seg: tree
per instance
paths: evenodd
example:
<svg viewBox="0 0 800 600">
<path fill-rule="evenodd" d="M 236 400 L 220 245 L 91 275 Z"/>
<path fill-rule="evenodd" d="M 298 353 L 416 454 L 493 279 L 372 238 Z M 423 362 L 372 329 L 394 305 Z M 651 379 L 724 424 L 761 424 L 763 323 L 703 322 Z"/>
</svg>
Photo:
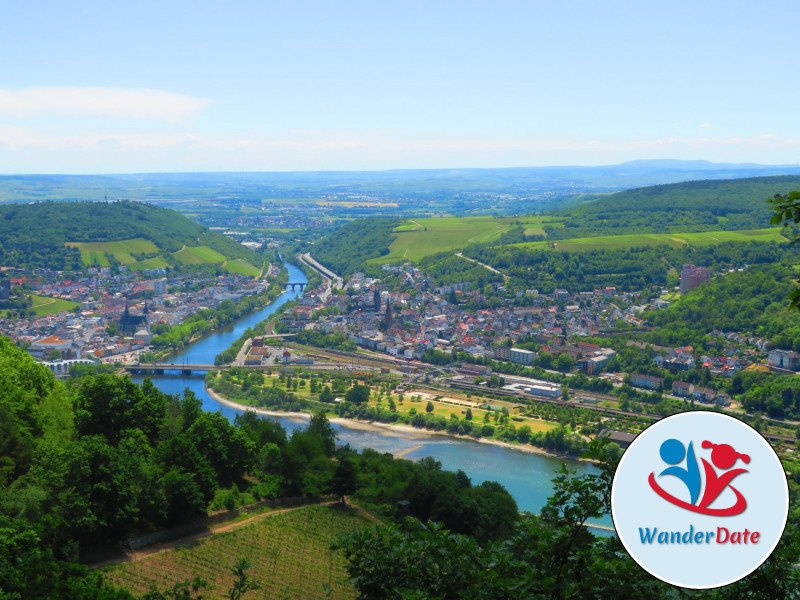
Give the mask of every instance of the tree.
<svg viewBox="0 0 800 600">
<path fill-rule="evenodd" d="M 777 194 L 771 199 L 767 201 L 775 213 L 771 219 L 771 223 L 786 226 L 791 222 L 797 225 L 800 221 L 800 191 L 792 191 L 785 195 Z M 790 294 L 791 305 L 795 310 L 800 310 L 800 287 Z M 800 236 L 794 234 L 792 238 L 792 243 L 795 244 L 800 240 Z"/>
<path fill-rule="evenodd" d="M 338 434 L 333 428 L 324 412 L 320 411 L 312 416 L 306 431 L 309 434 L 317 437 L 320 441 L 326 455 L 332 456 L 335 450 L 335 445 L 338 438 Z"/>
<path fill-rule="evenodd" d="M 575 362 L 569 354 L 563 353 L 558 356 L 556 363 L 557 365 L 557 370 L 564 372 L 568 372 L 572 369 L 575 364 Z"/>
<path fill-rule="evenodd" d="M 471 410 L 471 408 L 467 408 L 466 411 L 465 416 L 465 420 L 470 421 L 473 419 L 473 414 Z"/>
<path fill-rule="evenodd" d="M 128 378 L 107 374 L 83 377 L 80 385 L 75 388 L 73 398 L 76 428 L 81 435 L 103 435 L 111 444 L 116 444 L 125 430 L 132 429 L 139 429 L 152 441 L 157 439 L 161 425 L 166 414 L 166 396 L 155 387 L 149 379 L 144 382 L 140 388 Z"/>
<path fill-rule="evenodd" d="M 254 443 L 243 430 L 235 427 L 219 412 L 213 413 L 204 412 L 196 420 L 188 430 L 186 434 L 200 452 L 208 461 L 216 473 L 217 480 L 222 483 L 230 483 L 243 476 L 254 461 L 256 448 Z"/>
<path fill-rule="evenodd" d="M 328 403 L 333 402 L 334 398 L 333 394 L 330 387 L 326 385 L 319 394 L 319 398 L 320 402 Z"/>
<path fill-rule="evenodd" d="M 426 407 L 426 412 L 428 413 L 432 413 L 434 410 L 434 404 L 430 401 L 428 401 Z"/>
<path fill-rule="evenodd" d="M 370 389 L 369 385 L 357 384 L 348 390 L 345 396 L 345 400 L 356 405 L 360 405 L 369 401 Z"/>
<path fill-rule="evenodd" d="M 358 489 L 357 472 L 353 460 L 346 456 L 341 457 L 331 480 L 330 487 L 333 494 L 340 498 L 340 503 L 345 504 L 345 496 L 352 494 Z"/>
</svg>

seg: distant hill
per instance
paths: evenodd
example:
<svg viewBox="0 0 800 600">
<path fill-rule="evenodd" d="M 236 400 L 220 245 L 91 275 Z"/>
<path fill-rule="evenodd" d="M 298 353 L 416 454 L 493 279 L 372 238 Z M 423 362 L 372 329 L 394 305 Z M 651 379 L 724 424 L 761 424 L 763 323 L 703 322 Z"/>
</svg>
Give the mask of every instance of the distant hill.
<svg viewBox="0 0 800 600">
<path fill-rule="evenodd" d="M 543 212 L 562 205 L 565 198 L 580 194 L 608 193 L 636 187 L 703 179 L 712 180 L 800 174 L 800 165 L 770 165 L 713 163 L 706 161 L 660 160 L 638 160 L 615 165 L 593 166 L 549 166 L 541 167 L 422 169 L 370 171 L 216 173 L 161 173 L 106 175 L 0 175 L 0 204 L 50 200 L 140 200 L 185 210 L 204 202 L 233 207 L 243 205 L 261 206 L 264 201 L 278 200 L 290 203 L 324 200 L 348 200 L 350 196 L 369 195 L 369 207 L 338 206 L 347 216 L 408 215 L 505 215 Z"/>
<path fill-rule="evenodd" d="M 124 264 L 133 270 L 174 265 L 217 264 L 236 272 L 258 273 L 261 261 L 258 255 L 225 236 L 217 233 L 172 210 L 135 202 L 43 202 L 0 206 L 0 265 L 33 268 L 43 267 L 52 269 L 76 271 L 92 265 Z"/>
<path fill-rule="evenodd" d="M 632 189 L 601 197 L 556 213 L 565 220 L 563 227 L 545 227 L 549 239 L 562 239 L 634 233 L 696 232 L 701 231 L 754 229 L 768 227 L 771 211 L 766 200 L 778 194 L 800 189 L 800 175 L 720 180 L 702 180 Z"/>
</svg>

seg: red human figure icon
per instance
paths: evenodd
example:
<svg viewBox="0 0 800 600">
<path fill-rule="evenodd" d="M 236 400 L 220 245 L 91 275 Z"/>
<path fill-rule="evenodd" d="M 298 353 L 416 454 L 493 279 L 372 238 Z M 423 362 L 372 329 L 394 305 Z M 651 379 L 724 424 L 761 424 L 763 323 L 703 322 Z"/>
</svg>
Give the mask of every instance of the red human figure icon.
<svg viewBox="0 0 800 600">
<path fill-rule="evenodd" d="M 730 487 L 737 497 L 737 501 L 728 514 L 732 515 L 741 513 L 746 507 L 746 501 L 739 491 L 729 483 L 740 474 L 749 472 L 745 469 L 733 469 L 718 476 L 715 470 L 705 459 L 701 459 L 705 472 L 705 491 L 699 506 L 706 509 L 720 494 L 726 487 Z M 750 464 L 750 457 L 746 454 L 738 453 L 729 444 L 714 444 L 709 441 L 702 441 L 702 449 L 712 448 L 711 458 L 713 465 L 720 469 L 730 469 L 739 458 L 746 464 Z"/>
</svg>

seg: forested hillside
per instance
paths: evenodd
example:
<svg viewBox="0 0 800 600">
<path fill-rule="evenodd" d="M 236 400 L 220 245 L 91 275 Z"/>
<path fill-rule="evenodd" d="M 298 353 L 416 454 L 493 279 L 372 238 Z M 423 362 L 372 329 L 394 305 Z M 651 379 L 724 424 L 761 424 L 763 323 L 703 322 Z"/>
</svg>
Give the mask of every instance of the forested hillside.
<svg viewBox="0 0 800 600">
<path fill-rule="evenodd" d="M 393 230 L 400 222 L 395 219 L 357 219 L 346 224 L 336 231 L 319 241 L 313 248 L 313 256 L 321 263 L 342 277 L 346 277 L 357 271 L 364 269 L 367 260 L 389 254 L 389 246 L 394 239 Z"/>
<path fill-rule="evenodd" d="M 613 235 L 631 233 L 752 229 L 768 227 L 772 213 L 765 200 L 800 187 L 800 176 L 777 176 L 717 181 L 696 181 L 639 188 L 624 191 L 597 199 L 558 214 L 565 219 L 563 227 L 545 227 L 549 239 L 566 239 L 602 235 Z"/>
<path fill-rule="evenodd" d="M 122 201 L 113 203 L 73 202 L 46 202 L 0 206 L 0 265 L 78 271 L 85 267 L 79 248 L 67 247 L 66 243 L 87 242 L 112 242 L 126 240 L 144 240 L 156 245 L 143 247 L 141 258 L 161 257 L 173 262 L 171 253 L 180 251 L 182 247 L 206 247 L 222 255 L 222 259 L 242 259 L 259 265 L 260 261 L 256 254 L 227 237 L 211 231 L 175 211 L 135 202 Z"/>
<path fill-rule="evenodd" d="M 654 311 L 647 314 L 647 320 L 658 328 L 646 338 L 657 345 L 672 346 L 695 344 L 708 332 L 714 330 L 739 332 L 769 339 L 774 347 L 800 351 L 800 313 L 789 308 L 789 294 L 797 288 L 796 271 L 790 263 L 755 265 L 742 271 L 715 278 L 710 283 L 700 286 L 684 295 L 673 305 L 662 311 Z"/>
<path fill-rule="evenodd" d="M 497 247 L 473 246 L 464 251 L 464 255 L 495 267 L 510 276 L 509 285 L 516 289 L 536 288 L 543 293 L 550 293 L 556 288 L 564 288 L 572 292 L 609 286 L 628 291 L 639 290 L 651 285 L 664 286 L 677 285 L 681 264 L 703 265 L 715 270 L 778 262 L 788 255 L 798 257 L 798 249 L 787 244 L 752 242 L 720 244 L 716 246 L 685 246 L 674 248 L 666 245 L 625 249 L 602 249 L 579 252 L 565 252 L 544 248 L 539 249 L 514 246 Z"/>
</svg>

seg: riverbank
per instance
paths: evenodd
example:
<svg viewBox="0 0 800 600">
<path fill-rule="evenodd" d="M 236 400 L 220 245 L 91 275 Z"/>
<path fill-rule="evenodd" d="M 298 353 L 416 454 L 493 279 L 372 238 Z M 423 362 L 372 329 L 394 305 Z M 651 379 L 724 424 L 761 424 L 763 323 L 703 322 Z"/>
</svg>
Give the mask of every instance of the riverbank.
<svg viewBox="0 0 800 600">
<path fill-rule="evenodd" d="M 429 439 L 435 437 L 446 437 L 502 447 L 522 452 L 575 461 L 592 461 L 571 455 L 551 452 L 545 449 L 530 445 L 511 444 L 503 441 L 441 432 L 434 432 L 402 424 L 361 421 L 353 419 L 335 417 L 328 420 L 333 423 L 352 429 L 367 431 L 378 431 L 384 434 L 420 440 Z M 269 410 L 242 404 L 231 400 L 206 387 L 206 392 L 215 400 L 224 406 L 243 411 L 252 411 L 260 415 L 310 420 L 310 413 Z M 423 446 L 420 445 L 397 454 L 401 458 Z"/>
</svg>

